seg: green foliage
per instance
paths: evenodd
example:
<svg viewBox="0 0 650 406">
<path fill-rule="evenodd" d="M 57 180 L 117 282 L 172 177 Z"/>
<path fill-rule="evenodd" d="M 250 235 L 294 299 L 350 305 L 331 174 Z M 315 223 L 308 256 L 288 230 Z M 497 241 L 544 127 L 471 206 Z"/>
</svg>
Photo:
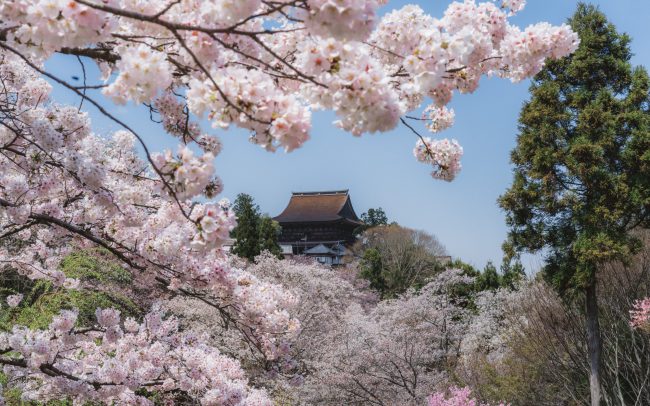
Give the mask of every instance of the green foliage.
<svg viewBox="0 0 650 406">
<path fill-rule="evenodd" d="M 502 278 L 498 273 L 496 268 L 490 260 L 486 265 L 482 273 L 478 276 L 477 281 L 478 290 L 495 290 L 501 287 L 502 283 Z"/>
<path fill-rule="evenodd" d="M 60 268 L 67 276 L 80 279 L 84 288 L 77 290 L 69 290 L 54 286 L 51 282 L 43 280 L 31 281 L 25 277 L 13 273 L 8 276 L 15 288 L 5 294 L 22 293 L 25 297 L 18 307 L 0 312 L 0 329 L 7 331 L 11 329 L 13 325 L 23 325 L 33 329 L 46 329 L 53 317 L 64 309 L 78 309 L 79 313 L 76 326 L 91 326 L 95 321 L 94 311 L 99 307 L 104 308 L 112 307 L 118 309 L 126 316 L 138 317 L 142 313 L 134 302 L 116 289 L 110 287 L 127 286 L 132 280 L 131 275 L 118 265 L 103 258 L 103 252 L 98 250 L 86 250 L 72 253 L 64 258 L 61 263 Z M 101 283 L 104 290 L 88 289 L 97 283 Z"/>
<path fill-rule="evenodd" d="M 374 227 L 382 225 L 388 225 L 388 219 L 386 214 L 383 209 L 380 207 L 376 209 L 372 208 L 365 212 L 361 215 L 361 219 L 367 227 Z"/>
<path fill-rule="evenodd" d="M 512 267 L 508 265 L 502 265 L 502 273 L 499 273 L 491 261 L 488 261 L 482 272 L 470 264 L 464 262 L 460 259 L 456 259 L 445 267 L 449 269 L 461 269 L 463 275 L 474 279 L 474 283 L 468 284 L 459 284 L 453 287 L 452 292 L 452 296 L 458 305 L 471 310 L 476 310 L 475 299 L 477 294 L 482 291 L 489 290 L 495 290 L 503 288 L 514 289 L 517 287 L 517 283 L 525 278 L 525 274 L 524 269 L 518 261 Z"/>
<path fill-rule="evenodd" d="M 50 284 L 38 298 L 27 306 L 15 308 L 16 312 L 6 312 L 11 314 L 9 325 L 23 325 L 33 329 L 46 329 L 54 316 L 64 309 L 78 309 L 79 313 L 76 326 L 89 326 L 95 322 L 95 311 L 98 307 L 103 308 L 118 308 L 124 316 L 136 316 L 140 314 L 138 307 L 128 298 L 118 293 L 109 293 L 80 290 L 70 290 L 56 289 Z"/>
<path fill-rule="evenodd" d="M 236 239 L 232 252 L 242 258 L 245 258 L 251 261 L 263 251 L 268 251 L 279 258 L 282 258 L 281 248 L 278 244 L 278 238 L 281 232 L 281 226 L 267 215 L 261 215 L 259 207 L 254 201 L 253 197 L 247 194 L 239 194 L 234 202 L 233 209 L 237 216 L 237 225 L 230 235 Z"/>
<path fill-rule="evenodd" d="M 501 286 L 510 289 L 515 289 L 518 283 L 525 279 L 526 275 L 525 270 L 522 264 L 519 260 L 515 260 L 511 261 L 504 261 L 501 268 L 502 273 L 501 282 Z"/>
<path fill-rule="evenodd" d="M 476 278 L 480 275 L 480 271 L 470 264 L 464 262 L 460 259 L 456 259 L 447 266 L 452 269 L 459 269 L 463 271 L 463 275 L 470 277 Z"/>
<path fill-rule="evenodd" d="M 120 287 L 127 287 L 133 280 L 128 271 L 108 259 L 107 253 L 102 249 L 90 249 L 71 253 L 62 260 L 59 269 L 69 277 L 81 279 L 82 287 L 78 290 L 69 290 L 54 286 L 51 282 L 43 280 L 33 281 L 14 272 L 4 272 L 0 292 L 0 297 L 3 301 L 9 294 L 22 293 L 25 299 L 14 309 L 3 306 L 0 310 L 0 331 L 10 331 L 14 325 L 22 325 L 34 329 L 46 329 L 54 316 L 64 309 L 77 309 L 79 313 L 76 326 L 80 327 L 91 326 L 96 322 L 95 311 L 97 307 L 106 308 L 110 307 L 119 309 L 125 317 L 140 317 L 143 313 L 136 303 L 120 292 Z M 35 406 L 44 404 L 37 402 L 26 402 L 21 400 L 21 391 L 17 388 L 6 388 L 6 376 L 0 372 L 0 382 L 4 389 L 3 395 L 8 406 Z M 65 399 L 44 403 L 48 406 L 68 406 L 73 403 Z M 94 290 L 96 286 L 103 290 Z"/>
<path fill-rule="evenodd" d="M 21 398 L 21 391 L 17 388 L 7 388 L 8 379 L 6 375 L 0 371 L 0 385 L 2 385 L 3 391 L 1 394 L 4 398 L 5 402 L 7 406 L 15 406 L 22 405 Z"/>
<path fill-rule="evenodd" d="M 362 258 L 360 276 L 369 281 L 371 288 L 379 292 L 383 292 L 387 291 L 386 282 L 382 273 L 383 268 L 381 254 L 377 248 L 370 248 L 365 251 Z"/>
<path fill-rule="evenodd" d="M 63 259 L 60 265 L 61 271 L 71 278 L 83 279 L 89 281 L 105 283 L 109 282 L 121 284 L 128 284 L 132 281 L 132 277 L 130 273 L 116 263 L 105 258 L 108 254 L 102 249 L 78 251 L 70 254 Z"/>
<path fill-rule="evenodd" d="M 630 67 L 630 37 L 620 33 L 595 6 L 580 4 L 570 23 L 581 39 L 580 48 L 572 55 L 549 63 L 534 79 L 530 88 L 531 99 L 522 107 L 517 145 L 511 155 L 516 170 L 511 188 L 500 198 L 500 205 L 507 211 L 507 222 L 510 228 L 508 246 L 511 250 L 535 252 L 544 249 L 547 254 L 545 272 L 549 280 L 562 291 L 584 287 L 592 283 L 598 265 L 615 260 L 627 260 L 639 247 L 639 241 L 628 233 L 634 227 L 650 227 L 650 83 L 646 69 Z"/>
<path fill-rule="evenodd" d="M 381 207 L 377 208 L 378 209 L 371 208 L 366 212 L 362 213 L 361 218 L 364 224 L 356 228 L 354 231 L 355 234 L 361 234 L 365 231 L 371 228 L 379 226 L 385 226 L 389 224 L 387 216 L 384 211 Z M 398 223 L 392 223 L 395 225 Z"/>
<path fill-rule="evenodd" d="M 439 256 L 446 254 L 444 248 L 435 237 L 422 231 L 409 229 L 398 225 L 387 225 L 369 229 L 365 231 L 362 237 L 353 249 L 362 258 L 359 275 L 369 281 L 372 287 L 384 298 L 396 297 L 411 288 L 418 289 L 425 285 L 434 276 L 445 269 L 444 265 L 439 261 Z"/>
<path fill-rule="evenodd" d="M 252 196 L 243 193 L 238 195 L 233 205 L 233 209 L 237 217 L 237 225 L 231 234 L 236 240 L 232 251 L 237 255 L 252 261 L 260 253 L 259 230 L 260 216 L 259 206 L 255 204 Z"/>
<path fill-rule="evenodd" d="M 501 273 L 499 273 L 491 261 L 488 261 L 482 272 L 471 265 L 466 263 L 459 259 L 456 259 L 448 265 L 448 268 L 463 270 L 463 275 L 470 277 L 475 278 L 476 282 L 474 287 L 467 294 L 471 294 L 485 290 L 493 290 L 503 288 L 514 289 L 518 283 L 526 278 L 525 269 L 519 260 L 509 260 L 505 259 L 501 267 Z"/>
<path fill-rule="evenodd" d="M 281 249 L 278 243 L 278 238 L 281 232 L 281 228 L 278 222 L 265 215 L 261 217 L 259 224 L 259 234 L 260 252 L 268 251 L 275 256 L 281 259 L 283 258 Z"/>
<path fill-rule="evenodd" d="M 470 264 L 464 262 L 460 259 L 456 259 L 446 266 L 450 269 L 458 269 L 463 270 L 462 275 L 473 278 L 476 282 L 472 284 L 459 284 L 453 287 L 453 295 L 458 305 L 468 308 L 475 309 L 475 301 L 474 301 L 476 293 L 480 290 L 479 285 L 476 281 L 478 281 L 481 275 L 480 271 Z"/>
<path fill-rule="evenodd" d="M 531 353 L 529 358 L 521 359 L 509 354 L 497 365 L 491 363 L 483 356 L 472 360 L 472 370 L 475 375 L 473 381 L 460 383 L 464 385 L 470 385 L 475 393 L 484 401 L 494 404 L 498 404 L 507 398 L 510 405 L 560 404 L 570 406 L 577 406 L 578 403 L 566 400 L 562 403 L 561 399 L 565 393 L 562 386 L 548 380 L 547 376 L 552 373 L 548 364 L 544 363 L 539 357 Z M 517 347 L 526 347 L 529 343 L 516 343 Z M 526 351 L 518 348 L 517 351 Z M 576 381 L 576 386 L 580 385 Z"/>
</svg>

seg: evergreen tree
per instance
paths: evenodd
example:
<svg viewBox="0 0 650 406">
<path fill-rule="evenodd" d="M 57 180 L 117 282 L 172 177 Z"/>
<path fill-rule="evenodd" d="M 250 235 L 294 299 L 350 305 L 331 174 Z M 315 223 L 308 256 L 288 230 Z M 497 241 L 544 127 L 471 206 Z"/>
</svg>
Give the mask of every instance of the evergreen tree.
<svg viewBox="0 0 650 406">
<path fill-rule="evenodd" d="M 252 261 L 256 256 L 260 254 L 260 243 L 259 234 L 260 212 L 259 207 L 255 204 L 252 196 L 243 193 L 238 195 L 233 205 L 233 209 L 237 217 L 237 225 L 231 234 L 236 240 L 232 250 L 234 254 Z"/>
<path fill-rule="evenodd" d="M 496 268 L 490 260 L 486 265 L 483 271 L 479 276 L 477 280 L 479 290 L 494 290 L 498 289 L 501 285 L 501 278 L 498 273 Z"/>
<path fill-rule="evenodd" d="M 356 228 L 354 231 L 355 234 L 361 234 L 365 231 L 371 228 L 379 226 L 383 226 L 388 225 L 388 220 L 387 216 L 381 207 L 376 209 L 371 208 L 366 212 L 362 213 L 361 219 L 364 224 Z"/>
<path fill-rule="evenodd" d="M 470 264 L 465 262 L 460 259 L 456 259 L 448 265 L 448 269 L 459 269 L 463 271 L 462 274 L 469 277 L 476 278 L 480 277 L 480 271 Z"/>
<path fill-rule="evenodd" d="M 596 285 L 597 269 L 605 262 L 628 259 L 639 247 L 639 242 L 628 232 L 633 228 L 650 226 L 650 140 L 649 81 L 646 69 L 630 67 L 630 37 L 619 32 L 595 6 L 580 4 L 570 23 L 581 39 L 580 47 L 573 55 L 554 61 L 548 61 L 546 66 L 534 79 L 530 88 L 531 98 L 523 107 L 520 117 L 520 130 L 512 158 L 515 168 L 513 184 L 499 200 L 506 213 L 510 230 L 508 243 L 513 250 L 535 252 L 542 250 L 546 253 L 545 275 L 565 296 L 581 298 L 585 302 L 587 341 L 590 369 L 591 405 L 598 406 L 601 398 L 600 371 L 601 346 Z"/>
<path fill-rule="evenodd" d="M 260 252 L 264 251 L 268 251 L 280 259 L 283 258 L 281 249 L 278 243 L 278 237 L 281 231 L 279 223 L 275 221 L 267 215 L 261 217 L 259 224 L 259 236 Z"/>
<path fill-rule="evenodd" d="M 255 257 L 263 251 L 268 251 L 279 258 L 282 258 L 282 254 L 281 249 L 278 243 L 278 238 L 281 231 L 280 225 L 267 215 L 261 215 L 259 207 L 254 201 L 253 197 L 247 194 L 239 194 L 234 202 L 233 209 L 237 216 L 237 225 L 230 235 L 236 239 L 233 249 L 233 253 L 243 258 L 253 261 Z"/>
<path fill-rule="evenodd" d="M 375 248 L 371 248 L 364 251 L 360 266 L 360 276 L 368 280 L 371 288 L 382 294 L 387 291 L 387 287 L 383 272 L 383 267 L 381 254 L 379 250 Z"/>
<path fill-rule="evenodd" d="M 510 289 L 514 289 L 520 281 L 524 280 L 526 276 L 524 268 L 522 264 L 519 260 L 514 260 L 510 261 L 504 261 L 501 268 L 502 273 L 501 282 L 501 286 Z"/>
<path fill-rule="evenodd" d="M 368 228 L 383 225 L 388 225 L 388 220 L 387 216 L 381 207 L 376 209 L 372 208 L 365 212 L 361 215 L 361 219 L 365 224 Z"/>
</svg>

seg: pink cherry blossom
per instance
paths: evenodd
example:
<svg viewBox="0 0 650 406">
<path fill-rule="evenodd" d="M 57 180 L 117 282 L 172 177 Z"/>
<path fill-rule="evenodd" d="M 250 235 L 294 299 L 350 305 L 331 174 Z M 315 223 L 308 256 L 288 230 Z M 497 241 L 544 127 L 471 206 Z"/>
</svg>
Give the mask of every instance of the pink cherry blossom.
<svg viewBox="0 0 650 406">
<path fill-rule="evenodd" d="M 109 404 L 150 404 L 149 400 L 134 392 L 134 388 L 142 387 L 169 392 L 179 389 L 195 397 L 203 404 L 223 404 L 225 398 L 231 405 L 273 405 L 264 391 L 247 388 L 245 378 L 239 364 L 223 355 L 216 349 L 205 343 L 206 337 L 180 332 L 176 318 L 163 319 L 160 313 L 153 312 L 145 316 L 143 323 L 138 325 L 130 321 L 126 332 L 120 326 L 119 312 L 112 309 L 97 309 L 99 328 L 78 330 L 73 328 L 77 315 L 75 311 L 65 310 L 55 317 L 48 330 L 32 330 L 16 326 L 10 333 L 0 333 L 0 342 L 8 343 L 16 354 L 13 365 L 5 367 L 4 371 L 13 379 L 30 378 L 34 384 L 23 387 L 23 398 L 35 401 L 46 401 L 72 395 L 80 402 L 100 401 Z M 47 379 L 53 372 L 60 375 L 57 379 Z M 32 371 L 21 368 L 21 364 L 30 367 Z"/>
<path fill-rule="evenodd" d="M 474 93 L 484 75 L 519 81 L 538 73 L 548 58 L 560 58 L 576 50 L 578 37 L 567 25 L 534 24 L 522 30 L 509 22 L 508 16 L 522 10 L 525 1 L 482 2 L 452 2 L 439 20 L 416 6 L 405 6 L 379 17 L 378 10 L 387 0 L 319 0 L 263 2 L 259 0 L 185 0 L 174 2 L 139 0 L 5 0 L 0 3 L 0 111 L 4 112 L 0 135 L 0 227 L 13 243 L 0 247 L 0 271 L 12 270 L 32 279 L 47 279 L 59 288 L 77 288 L 80 281 L 68 277 L 58 268 L 62 259 L 75 250 L 101 247 L 139 283 L 167 299 L 171 294 L 192 298 L 209 307 L 238 336 L 239 351 L 250 353 L 269 375 L 291 371 L 287 383 L 310 382 L 299 371 L 293 345 L 303 330 L 295 308 L 301 299 L 261 271 L 259 276 L 230 259 L 223 245 L 237 221 L 227 200 L 215 201 L 224 188 L 213 163 L 222 146 L 213 131 L 201 129 L 201 117 L 218 131 L 236 127 L 247 133 L 251 142 L 271 151 L 294 151 L 310 139 L 313 112 L 330 109 L 336 116 L 334 125 L 354 135 L 388 131 L 412 118 L 436 133 L 452 125 L 454 113 L 446 107 L 456 93 Z M 6 369 L 20 384 L 25 399 L 42 401 L 70 396 L 76 403 L 147 404 L 137 389 L 150 388 L 168 392 L 181 391 L 196 402 L 207 404 L 270 404 L 267 393 L 251 388 L 238 362 L 210 345 L 203 335 L 178 330 L 174 318 L 165 319 L 156 307 L 141 323 L 130 318 L 122 322 L 116 309 L 98 309 L 96 327 L 75 331 L 76 313 L 68 310 L 55 317 L 47 331 L 16 327 L 0 339 L 17 356 Z M 112 103 L 142 103 L 156 122 L 180 144 L 176 152 L 158 150 L 112 109 L 95 99 L 98 88 Z M 449 181 L 458 175 L 463 148 L 455 141 L 420 137 L 414 151 L 415 158 L 433 168 L 432 177 Z M 339 320 L 332 325 L 363 355 L 362 337 L 373 338 L 397 328 L 403 338 L 413 337 L 398 324 L 374 326 L 358 302 L 346 318 L 362 320 L 357 331 Z M 99 75 L 87 69 L 83 87 L 47 72 L 47 60 L 55 54 L 97 64 Z M 120 129 L 110 134 L 95 133 L 85 107 L 92 106 Z M 52 83 L 83 99 L 83 105 L 60 105 L 51 99 Z M 409 295 L 401 300 L 412 305 L 426 299 Z M 326 369 L 334 383 L 342 384 L 341 377 Z M 380 342 L 382 351 L 392 352 L 392 343 Z M 431 386 L 441 376 L 434 372 L 427 377 Z M 7 300 L 16 307 L 21 299 L 15 294 Z M 393 312 L 383 306 L 374 316 Z M 429 104 L 421 118 L 416 114 Z M 416 398 L 424 402 L 423 389 Z"/>
<path fill-rule="evenodd" d="M 646 298 L 641 300 L 636 301 L 633 308 L 630 312 L 631 318 L 630 325 L 635 328 L 648 328 L 650 323 L 650 298 Z"/>
<path fill-rule="evenodd" d="M 471 396 L 471 390 L 468 388 L 463 388 L 453 387 L 449 389 L 449 395 L 447 395 L 443 392 L 438 392 L 431 395 L 428 399 L 428 406 L 491 406 L 488 404 L 479 402 Z M 504 403 L 499 403 L 498 406 L 508 406 Z"/>
<path fill-rule="evenodd" d="M 447 109 L 446 106 L 440 107 L 442 108 L 433 105 L 429 105 L 424 111 L 422 117 L 423 120 L 427 121 L 426 128 L 430 131 L 434 133 L 442 131 L 452 126 L 454 122 L 455 114 L 454 109 Z"/>
<path fill-rule="evenodd" d="M 413 152 L 418 161 L 432 165 L 435 168 L 431 175 L 435 178 L 450 181 L 454 179 L 461 170 L 460 158 L 463 156 L 463 148 L 454 140 L 442 139 L 444 140 L 434 140 L 428 137 L 419 139 Z"/>
<path fill-rule="evenodd" d="M 9 307 L 15 308 L 19 305 L 23 298 L 23 294 L 13 294 L 15 295 L 11 295 L 7 296 L 6 301 Z"/>
</svg>

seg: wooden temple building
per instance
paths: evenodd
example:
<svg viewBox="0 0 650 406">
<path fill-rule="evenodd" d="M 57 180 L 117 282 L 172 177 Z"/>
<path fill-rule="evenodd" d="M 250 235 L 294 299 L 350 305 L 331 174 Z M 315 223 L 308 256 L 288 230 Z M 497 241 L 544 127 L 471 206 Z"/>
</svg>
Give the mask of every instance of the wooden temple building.
<svg viewBox="0 0 650 406">
<path fill-rule="evenodd" d="M 282 231 L 278 241 L 285 256 L 300 255 L 315 257 L 318 262 L 333 265 L 339 265 L 347 247 L 354 243 L 356 237 L 354 231 L 363 223 L 356 214 L 352 205 L 348 190 L 333 191 L 293 193 L 287 206 L 282 213 L 274 218 L 282 227 Z"/>
</svg>

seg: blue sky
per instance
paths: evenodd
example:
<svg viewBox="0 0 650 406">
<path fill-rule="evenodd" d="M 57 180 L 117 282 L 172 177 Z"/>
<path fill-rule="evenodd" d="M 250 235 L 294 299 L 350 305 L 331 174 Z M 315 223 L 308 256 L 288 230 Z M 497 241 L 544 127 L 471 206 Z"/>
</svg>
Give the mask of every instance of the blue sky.
<svg viewBox="0 0 650 406">
<path fill-rule="evenodd" d="M 459 140 L 464 147 L 463 172 L 451 183 L 432 180 L 428 167 L 415 161 L 411 152 L 417 137 L 401 126 L 390 132 L 356 138 L 339 130 L 331 124 L 335 117 L 330 113 L 317 113 L 314 118 L 312 138 L 304 147 L 289 154 L 283 152 L 269 153 L 248 142 L 246 133 L 234 130 L 215 132 L 223 140 L 224 150 L 216 161 L 217 170 L 226 185 L 223 196 L 233 199 L 241 191 L 253 195 L 263 211 L 273 215 L 278 215 L 287 204 L 291 191 L 349 189 L 354 207 L 359 215 L 370 207 L 382 207 L 390 219 L 408 227 L 424 230 L 437 236 L 452 256 L 482 268 L 489 259 L 500 265 L 502 255 L 500 247 L 507 233 L 503 213 L 496 204 L 497 197 L 505 191 L 511 180 L 509 153 L 515 142 L 519 109 L 528 96 L 528 82 L 513 84 L 506 80 L 485 78 L 477 92 L 471 95 L 456 95 L 450 106 L 456 111 L 456 125 L 440 135 Z M 604 0 L 596 2 L 620 31 L 628 32 L 633 39 L 634 64 L 650 66 L 650 48 L 643 39 L 650 38 L 650 0 Z M 577 2 L 572 0 L 528 0 L 528 6 L 512 20 L 521 27 L 543 20 L 559 25 L 573 13 Z M 125 107 L 111 106 L 111 111 L 117 114 L 144 136 L 151 149 L 156 151 L 176 147 L 177 143 L 165 136 L 159 126 L 150 122 L 147 112 L 142 108 L 130 105 Z M 80 64 L 73 58 L 56 56 L 47 65 L 48 71 L 68 80 L 72 75 L 81 76 Z M 450 1 L 400 1 L 390 1 L 384 12 L 408 4 L 418 4 L 433 16 L 440 17 Z M 92 108 L 88 108 L 97 133 L 107 134 L 116 127 Z M 66 90 L 55 88 L 55 101 L 78 103 L 78 98 Z M 526 256 L 523 264 L 530 270 L 536 270 L 542 263 L 538 257 Z M 86 62 L 91 78 L 96 76 L 96 69 Z M 204 130 L 212 130 L 204 122 Z"/>
</svg>

